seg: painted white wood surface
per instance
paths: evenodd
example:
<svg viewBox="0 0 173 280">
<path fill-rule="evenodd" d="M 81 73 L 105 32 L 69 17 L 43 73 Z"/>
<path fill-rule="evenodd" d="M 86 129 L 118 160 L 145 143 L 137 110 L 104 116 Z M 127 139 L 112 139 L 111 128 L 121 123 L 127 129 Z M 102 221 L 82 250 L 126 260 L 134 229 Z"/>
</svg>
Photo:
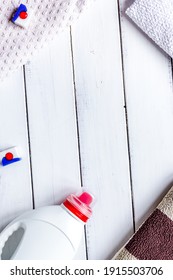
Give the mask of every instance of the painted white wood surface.
<svg viewBox="0 0 173 280">
<path fill-rule="evenodd" d="M 163 53 L 140 32 L 124 15 L 124 9 L 133 1 L 120 0 L 122 16 L 121 17 L 123 53 L 124 63 L 125 85 L 127 104 L 128 121 L 130 142 L 130 149 L 134 199 L 136 226 L 138 227 L 154 208 L 169 188 L 173 180 L 173 103 L 171 60 Z"/>
<path fill-rule="evenodd" d="M 27 64 L 25 73 L 27 90 L 27 95 L 29 118 L 29 127 L 31 146 L 32 171 L 33 179 L 34 191 L 35 207 L 61 203 L 68 194 L 81 190 L 79 159 L 76 119 L 72 65 L 71 52 L 70 35 L 68 30 L 57 39 L 53 44 L 38 55 L 32 63 Z M 80 258 L 85 258 L 84 238 L 80 248 L 79 253 Z"/>
<path fill-rule="evenodd" d="M 59 203 L 71 192 L 80 191 L 82 185 L 96 196 L 93 216 L 87 226 L 76 259 L 102 259 L 111 258 L 133 232 L 133 207 L 134 209 L 136 228 L 150 213 L 168 189 L 173 177 L 173 151 L 172 147 L 173 139 L 173 105 L 171 61 L 142 34 L 124 15 L 124 10 L 133 0 L 99 0 L 81 18 L 73 27 L 62 34 L 56 40 L 37 55 L 31 62 L 26 65 L 23 74 L 21 69 L 0 85 L 0 149 L 13 145 L 21 146 L 23 153 L 23 159 L 20 163 L 4 168 L 0 168 L 0 230 L 17 215 L 33 206 L 37 207 Z M 29 150 L 31 154 L 31 167 L 30 165 Z M 34 191 L 32 198 L 32 187 Z"/>
<path fill-rule="evenodd" d="M 34 190 L 35 204 L 36 207 L 54 203 L 59 203 L 72 191 L 79 190 L 80 186 L 80 175 L 79 160 L 75 110 L 73 81 L 70 40 L 69 32 L 60 35 L 60 37 L 52 45 L 41 52 L 32 62 L 26 65 L 26 74 L 27 96 L 29 116 L 30 139 L 31 143 Z"/>
<path fill-rule="evenodd" d="M 7 80 L 0 85 L 0 149 L 2 150 L 14 146 L 19 146 L 21 150 L 22 161 L 7 167 L 0 167 L 0 229 L 4 228 L 4 226 L 18 215 L 27 210 L 32 208 L 32 193 L 30 173 L 30 169 L 28 145 L 27 120 L 26 117 L 25 94 L 23 77 L 22 73 L 22 69 L 20 69 Z"/>
<path fill-rule="evenodd" d="M 101 0 L 97 5 L 97 8 L 87 12 L 72 30 L 73 53 L 77 104 L 81 158 L 82 174 L 83 185 L 87 187 L 90 191 L 94 193 L 97 199 L 94 210 L 93 218 L 88 224 L 87 229 L 88 259 L 99 259 L 110 258 L 115 251 L 124 243 L 132 232 L 133 225 L 132 214 L 131 192 L 129 171 L 127 141 L 126 126 L 124 104 L 121 55 L 118 13 L 116 1 L 112 0 L 107 2 Z"/>
</svg>

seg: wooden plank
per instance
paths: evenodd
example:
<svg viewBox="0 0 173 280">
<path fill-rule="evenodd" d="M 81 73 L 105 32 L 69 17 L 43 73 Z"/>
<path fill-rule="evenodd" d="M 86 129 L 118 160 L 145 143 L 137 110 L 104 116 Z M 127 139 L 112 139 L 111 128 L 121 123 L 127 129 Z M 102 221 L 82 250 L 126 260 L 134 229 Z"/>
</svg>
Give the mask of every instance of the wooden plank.
<svg viewBox="0 0 173 280">
<path fill-rule="evenodd" d="M 35 204 L 36 207 L 60 203 L 69 193 L 81 190 L 80 173 L 78 147 L 78 143 L 76 127 L 76 116 L 74 98 L 74 91 L 70 41 L 69 30 L 59 36 L 49 48 L 45 48 L 32 62 L 27 64 L 26 69 L 26 76 L 27 94 L 29 117 L 31 152 L 33 171 L 33 177 Z M 79 251 L 78 258 L 85 258 L 84 236 Z"/>
<path fill-rule="evenodd" d="M 82 175 L 83 185 L 94 194 L 97 200 L 94 209 L 93 217 L 87 227 L 87 235 L 88 255 L 89 259 L 101 259 L 110 258 L 128 238 L 132 233 L 133 224 L 130 180 L 125 116 L 124 103 L 120 40 L 118 14 L 116 1 L 112 0 L 109 1 L 99 0 L 96 8 L 90 9 L 86 13 L 72 30 L 73 50 L 77 105 L 80 142 Z"/>
<path fill-rule="evenodd" d="M 5 167 L 0 166 L 0 198 L 1 196 L 0 205 L 0 231 L 8 223 L 17 216 L 22 213 L 26 210 L 32 208 L 32 196 L 30 172 L 30 168 L 28 146 L 28 137 L 26 116 L 25 97 L 24 82 L 23 78 L 22 69 L 21 69 L 15 73 L 5 80 L 0 86 L 0 150 L 2 150 L 14 146 L 18 146 L 21 150 L 22 161 Z"/>
<path fill-rule="evenodd" d="M 123 47 L 125 82 L 127 105 L 131 157 L 134 201 L 137 228 L 141 223 L 151 212 L 169 188 L 170 183 L 172 182 L 173 174 L 172 170 L 173 162 L 173 151 L 172 147 L 173 139 L 173 108 L 172 81 L 171 64 L 170 59 L 149 40 L 124 16 L 124 12 L 127 2 L 124 0 L 120 0 L 122 14 L 121 19 Z"/>
</svg>

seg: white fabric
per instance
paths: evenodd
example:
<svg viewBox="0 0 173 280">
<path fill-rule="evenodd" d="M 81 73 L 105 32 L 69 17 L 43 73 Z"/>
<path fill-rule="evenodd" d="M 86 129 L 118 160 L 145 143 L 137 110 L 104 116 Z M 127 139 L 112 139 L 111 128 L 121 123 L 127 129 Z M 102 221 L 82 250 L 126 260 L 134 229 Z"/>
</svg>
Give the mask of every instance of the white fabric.
<svg viewBox="0 0 173 280">
<path fill-rule="evenodd" d="M 133 4 L 127 9 L 126 13 L 144 32 L 158 45 L 167 53 L 173 58 L 173 0 L 135 0 Z"/>
<path fill-rule="evenodd" d="M 38 50 L 44 45 L 46 41 L 49 41 L 55 37 L 57 33 L 63 29 L 67 26 L 71 24 L 71 22 L 79 16 L 79 15 L 89 3 L 94 0 L 22 0 L 24 1 L 16 0 L 1 0 L 0 11 L 0 80 L 3 80 L 8 74 L 27 62 L 37 50 Z M 31 22 L 28 28 L 24 29 L 12 23 L 10 19 L 14 11 L 22 3 L 26 5 L 26 6 L 34 11 Z"/>
</svg>

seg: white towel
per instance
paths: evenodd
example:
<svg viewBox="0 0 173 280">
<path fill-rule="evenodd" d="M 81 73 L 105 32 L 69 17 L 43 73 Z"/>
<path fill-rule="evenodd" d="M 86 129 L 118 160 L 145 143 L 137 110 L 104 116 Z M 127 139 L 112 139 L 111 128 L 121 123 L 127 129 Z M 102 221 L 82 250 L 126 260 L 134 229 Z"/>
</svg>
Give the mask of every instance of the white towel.
<svg viewBox="0 0 173 280">
<path fill-rule="evenodd" d="M 158 45 L 168 54 L 173 58 L 173 0 L 135 0 L 133 4 L 127 9 L 126 13 L 144 32 Z"/>
<path fill-rule="evenodd" d="M 45 43 L 56 37 L 57 32 L 58 33 L 67 26 L 69 26 L 73 20 L 77 18 L 88 4 L 94 0 L 2 0 L 0 7 L 0 76 L 0 80 L 3 80 L 8 74 L 27 62 Z M 10 21 L 11 17 L 15 10 L 21 3 L 25 4 L 27 8 L 33 11 L 33 15 L 29 26 L 26 30 L 14 24 Z"/>
</svg>

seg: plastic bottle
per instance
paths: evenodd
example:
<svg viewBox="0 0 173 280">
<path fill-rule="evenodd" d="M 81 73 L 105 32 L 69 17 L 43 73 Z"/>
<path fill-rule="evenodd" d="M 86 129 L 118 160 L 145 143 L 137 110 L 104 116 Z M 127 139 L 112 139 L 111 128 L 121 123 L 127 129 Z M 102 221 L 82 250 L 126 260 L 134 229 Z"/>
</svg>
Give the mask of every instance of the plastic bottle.
<svg viewBox="0 0 173 280">
<path fill-rule="evenodd" d="M 66 200 L 60 205 L 43 207 L 26 213 L 20 216 L 7 226 L 0 235 L 0 254 L 2 260 L 2 252 L 3 248 L 9 241 L 10 236 L 16 231 L 22 230 L 23 233 L 12 255 L 8 259 L 25 260 L 42 260 L 46 259 L 67 260 L 73 259 L 80 243 L 83 233 L 84 225 L 92 214 L 92 211 L 90 205 L 93 199 L 91 195 L 84 191 L 79 197 L 72 194 L 68 196 Z"/>
</svg>

